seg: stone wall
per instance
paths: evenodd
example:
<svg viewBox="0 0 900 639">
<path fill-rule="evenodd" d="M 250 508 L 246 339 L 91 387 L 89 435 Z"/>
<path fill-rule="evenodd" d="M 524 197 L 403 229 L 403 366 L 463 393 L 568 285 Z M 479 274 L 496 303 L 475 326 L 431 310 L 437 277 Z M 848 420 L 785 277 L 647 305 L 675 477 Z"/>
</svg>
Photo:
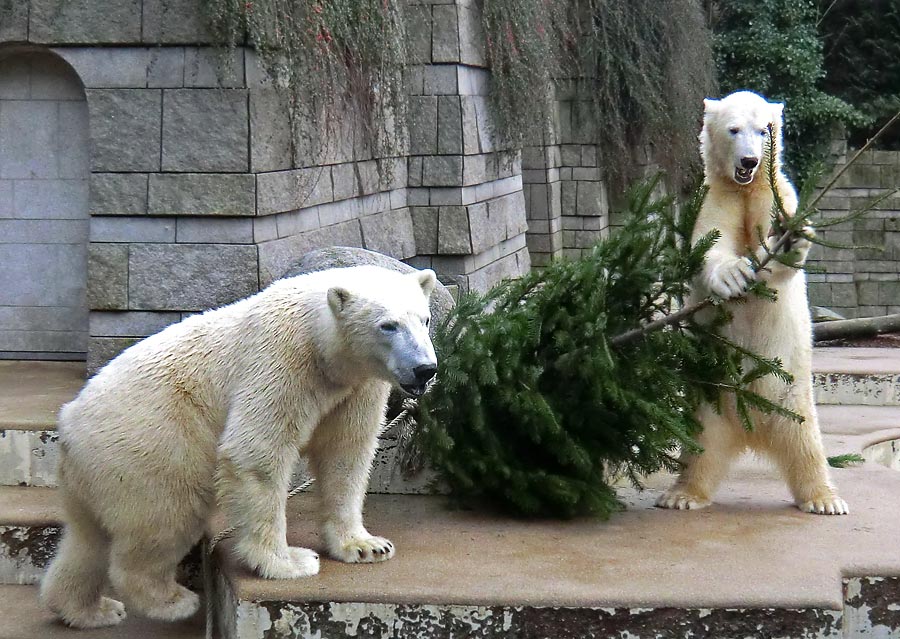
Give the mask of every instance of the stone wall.
<svg viewBox="0 0 900 639">
<path fill-rule="evenodd" d="M 520 154 L 494 146 L 487 104 L 489 82 L 478 10 L 472 0 L 429 2 L 410 0 L 414 63 L 407 76 L 411 105 L 408 155 L 375 158 L 350 129 L 313 166 L 297 152 L 282 96 L 275 91 L 251 51 L 239 47 L 226 57 L 211 45 L 198 0 L 32 0 L 1 5 L 0 43 L 8 51 L 49 50 L 70 64 L 84 85 L 90 117 L 90 223 L 87 295 L 90 310 L 89 367 L 92 371 L 129 344 L 189 314 L 245 297 L 278 277 L 305 251 L 331 245 L 359 246 L 382 252 L 421 267 L 428 266 L 463 289 L 484 290 L 502 278 L 520 275 L 529 269 Z"/>
<path fill-rule="evenodd" d="M 871 248 L 844 249 L 813 246 L 809 263 L 825 272 L 808 274 L 810 304 L 830 308 L 847 317 L 868 317 L 900 312 L 900 194 L 895 194 L 861 218 L 817 231 L 823 239 L 838 244 Z M 825 219 L 842 217 L 900 185 L 900 151 L 867 150 L 841 178 L 819 205 Z M 835 165 L 839 167 L 856 152 L 843 142 L 836 142 L 833 147 Z"/>
</svg>

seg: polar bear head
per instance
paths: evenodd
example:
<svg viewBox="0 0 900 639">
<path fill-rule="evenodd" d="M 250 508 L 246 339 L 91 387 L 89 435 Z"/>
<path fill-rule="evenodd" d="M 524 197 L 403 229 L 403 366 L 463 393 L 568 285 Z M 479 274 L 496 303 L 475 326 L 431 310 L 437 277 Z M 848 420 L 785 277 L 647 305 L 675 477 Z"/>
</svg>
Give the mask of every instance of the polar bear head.
<svg viewBox="0 0 900 639">
<path fill-rule="evenodd" d="M 713 178 L 731 180 L 741 186 L 752 184 L 759 170 L 767 162 L 766 145 L 770 125 L 775 138 L 776 147 L 780 155 L 783 104 L 769 102 L 757 94 L 747 91 L 738 91 L 719 100 L 705 99 L 703 127 L 699 136 L 707 183 Z M 775 157 L 775 169 L 780 169 L 780 157 Z"/>
<path fill-rule="evenodd" d="M 361 374 L 369 374 L 397 385 L 412 396 L 421 396 L 437 370 L 437 360 L 429 332 L 430 318 L 429 299 L 437 281 L 434 271 L 428 269 L 405 274 L 374 266 L 363 266 L 343 269 L 352 274 L 347 286 L 337 285 L 328 289 L 327 296 L 328 304 L 337 325 L 337 333 L 347 350 L 352 353 Z"/>
</svg>

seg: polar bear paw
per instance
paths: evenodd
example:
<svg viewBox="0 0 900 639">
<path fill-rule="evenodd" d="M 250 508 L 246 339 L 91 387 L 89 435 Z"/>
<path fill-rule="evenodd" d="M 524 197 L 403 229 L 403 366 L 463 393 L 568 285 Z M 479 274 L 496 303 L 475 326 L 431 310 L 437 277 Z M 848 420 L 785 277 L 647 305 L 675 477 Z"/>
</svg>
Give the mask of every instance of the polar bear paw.
<svg viewBox="0 0 900 639">
<path fill-rule="evenodd" d="M 176 621 L 188 618 L 194 615 L 199 608 L 200 604 L 200 599 L 198 595 L 185 587 L 178 585 L 172 596 L 167 599 L 164 603 L 147 608 L 145 612 L 146 616 L 150 618 L 166 621 Z"/>
<path fill-rule="evenodd" d="M 745 257 L 740 257 L 720 263 L 711 270 L 708 277 L 708 286 L 711 292 L 724 299 L 728 299 L 742 295 L 752 283 L 756 280 L 757 276 L 749 259 Z"/>
<path fill-rule="evenodd" d="M 835 494 L 831 493 L 826 495 L 809 500 L 798 504 L 798 508 L 803 512 L 826 515 L 842 515 L 849 514 L 849 507 L 846 501 L 845 501 Z"/>
<path fill-rule="evenodd" d="M 87 629 L 111 626 L 121 623 L 126 617 L 125 607 L 121 602 L 108 597 L 102 596 L 97 606 L 86 610 L 75 612 L 62 613 L 61 617 L 68 626 L 80 629 Z"/>
<path fill-rule="evenodd" d="M 337 559 L 347 563 L 373 563 L 386 561 L 394 556 L 394 546 L 390 540 L 375 536 L 370 536 L 353 539 L 343 545 L 335 554 Z"/>
<path fill-rule="evenodd" d="M 314 550 L 298 547 L 288 547 L 286 555 L 277 554 L 258 562 L 258 572 L 262 577 L 270 579 L 296 579 L 316 575 L 319 571 L 319 556 Z"/>
<path fill-rule="evenodd" d="M 680 488 L 673 488 L 660 496 L 655 503 L 657 507 L 662 508 L 680 510 L 697 510 L 709 506 L 711 502 L 707 499 L 702 498 L 697 496 L 692 493 Z"/>
</svg>

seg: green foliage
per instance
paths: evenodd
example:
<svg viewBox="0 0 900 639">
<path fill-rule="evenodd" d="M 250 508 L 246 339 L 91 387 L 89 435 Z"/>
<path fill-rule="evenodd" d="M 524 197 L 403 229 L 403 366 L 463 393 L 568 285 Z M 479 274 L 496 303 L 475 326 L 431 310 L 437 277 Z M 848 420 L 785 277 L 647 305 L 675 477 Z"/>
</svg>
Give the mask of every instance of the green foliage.
<svg viewBox="0 0 900 639">
<path fill-rule="evenodd" d="M 560 98 L 574 102 L 571 129 L 584 130 L 599 145 L 602 157 L 617 159 L 602 163 L 610 178 L 626 178 L 635 168 L 634 149 L 646 142 L 663 151 L 656 158 L 671 175 L 682 175 L 697 165 L 696 136 L 698 109 L 703 97 L 714 89 L 714 72 L 709 36 L 698 0 L 659 2 L 655 0 L 485 0 L 484 23 L 492 76 L 492 109 L 499 137 L 517 146 L 535 144 L 546 137 Z"/>
<path fill-rule="evenodd" d="M 865 462 L 865 458 L 858 454 L 842 454 L 844 455 L 831 456 L 827 458 L 828 464 L 833 467 L 838 468 L 845 468 L 852 465 L 861 464 Z"/>
<path fill-rule="evenodd" d="M 418 444 L 457 496 L 467 500 L 486 500 L 519 514 L 543 516 L 608 515 L 618 507 L 612 478 L 621 473 L 638 483 L 640 475 L 675 466 L 675 448 L 696 449 L 694 409 L 703 400 L 717 403 L 724 392 L 732 394 L 748 428 L 752 410 L 798 416 L 747 390 L 747 385 L 770 373 L 788 379 L 779 362 L 761 359 L 718 336 L 717 329 L 729 319 L 723 306 L 714 307 L 711 318 L 702 323 L 689 320 L 615 347 L 610 339 L 679 307 L 716 236 L 712 234 L 691 246 L 689 238 L 705 192 L 676 208 L 673 198 L 654 199 L 655 180 L 636 186 L 630 193 L 626 225 L 580 260 L 559 262 L 519 280 L 503 282 L 485 295 L 466 295 L 434 338 L 442 368 L 438 385 L 420 401 Z"/>
<path fill-rule="evenodd" d="M 817 164 L 821 163 L 836 124 L 860 125 L 866 120 L 861 113 L 839 98 L 823 91 L 823 45 L 816 29 L 818 14 L 815 0 L 710 0 L 713 12 L 714 48 L 719 74 L 721 92 L 725 94 L 742 89 L 748 89 L 785 104 L 786 165 L 800 183 L 804 181 Z"/>
<path fill-rule="evenodd" d="M 399 155 L 404 143 L 404 127 L 396 125 L 406 117 L 406 99 L 402 73 L 407 59 L 405 26 L 402 0 L 344 0 L 337 2 L 309 0 L 206 0 L 205 4 L 212 29 L 222 44 L 232 46 L 248 43 L 257 51 L 263 67 L 286 96 L 292 123 L 296 164 L 315 164 L 338 134 L 360 130 L 364 135 L 359 144 L 364 145 L 377 157 Z"/>
<path fill-rule="evenodd" d="M 850 129 L 850 142 L 858 146 L 895 113 L 900 110 L 900 55 L 900 0 L 820 0 L 822 11 L 820 29 L 824 38 L 825 66 L 827 73 L 823 86 L 825 90 L 856 106 L 874 125 Z M 895 130 L 884 136 L 880 143 L 881 148 L 900 149 L 900 131 Z"/>
</svg>

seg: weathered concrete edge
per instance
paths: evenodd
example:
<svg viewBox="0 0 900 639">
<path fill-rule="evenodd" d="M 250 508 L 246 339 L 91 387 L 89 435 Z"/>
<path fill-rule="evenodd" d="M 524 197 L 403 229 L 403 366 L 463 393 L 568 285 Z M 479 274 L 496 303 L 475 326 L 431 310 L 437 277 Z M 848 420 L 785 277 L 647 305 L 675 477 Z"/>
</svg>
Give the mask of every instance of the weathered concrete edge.
<svg viewBox="0 0 900 639">
<path fill-rule="evenodd" d="M 58 435 L 54 429 L 8 428 L 0 427 L 0 485 L 9 486 L 23 486 L 54 487 L 58 485 L 57 463 L 59 450 Z"/>
<path fill-rule="evenodd" d="M 36 526 L 22 525 L 0 525 L 0 584 L 10 584 L 29 585 L 38 583 L 55 551 L 61 534 L 61 527 L 57 525 Z"/>
<path fill-rule="evenodd" d="M 871 405 L 894 406 L 900 405 L 900 374 L 864 374 L 833 372 L 817 372 L 812 375 L 816 403 L 820 405 Z"/>
</svg>

